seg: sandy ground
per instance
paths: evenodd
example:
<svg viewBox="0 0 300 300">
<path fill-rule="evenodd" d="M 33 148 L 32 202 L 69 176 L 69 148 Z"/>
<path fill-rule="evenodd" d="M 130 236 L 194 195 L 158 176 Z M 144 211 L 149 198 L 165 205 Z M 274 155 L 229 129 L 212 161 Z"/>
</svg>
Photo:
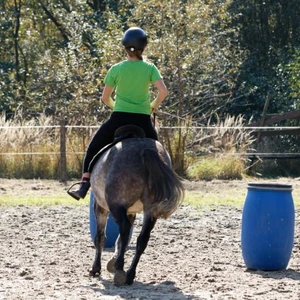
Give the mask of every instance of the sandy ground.
<svg viewBox="0 0 300 300">
<path fill-rule="evenodd" d="M 112 275 L 105 270 L 106 263 L 112 254 L 113 249 L 104 249 L 102 278 L 90 278 L 87 273 L 94 259 L 94 250 L 89 233 L 88 207 L 63 206 L 43 207 L 28 207 L 24 206 L 10 207 L 0 206 L 1 221 L 0 226 L 0 299 L 147 299 L 261 299 L 300 299 L 300 293 L 299 210 L 296 211 L 295 241 L 292 255 L 287 270 L 269 272 L 248 270 L 245 266 L 242 256 L 240 240 L 242 209 L 226 207 L 199 212 L 189 206 L 183 206 L 167 220 L 159 220 L 153 231 L 149 244 L 138 266 L 136 280 L 132 286 L 115 287 L 112 282 Z M 64 193 L 67 187 L 57 182 L 33 182 L 4 180 L 0 179 L 0 194 L 19 193 L 37 193 L 44 194 L 51 193 L 51 188 Z M 134 245 L 141 226 L 142 215 L 139 215 L 135 224 L 132 241 L 126 256 L 128 264 L 134 252 Z M 188 189 L 210 188 L 206 182 L 187 185 Z M 235 182 L 237 188 L 245 187 L 245 182 Z"/>
</svg>

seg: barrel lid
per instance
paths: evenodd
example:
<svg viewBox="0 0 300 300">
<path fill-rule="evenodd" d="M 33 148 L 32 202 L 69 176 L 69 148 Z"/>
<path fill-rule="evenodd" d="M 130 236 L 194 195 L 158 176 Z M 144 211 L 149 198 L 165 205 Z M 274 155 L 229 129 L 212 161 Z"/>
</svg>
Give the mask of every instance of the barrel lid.
<svg viewBox="0 0 300 300">
<path fill-rule="evenodd" d="M 273 183 L 272 182 L 266 183 L 252 182 L 254 183 L 248 183 L 248 189 L 254 189 L 271 190 L 283 190 L 285 191 L 293 189 L 291 184 Z"/>
</svg>

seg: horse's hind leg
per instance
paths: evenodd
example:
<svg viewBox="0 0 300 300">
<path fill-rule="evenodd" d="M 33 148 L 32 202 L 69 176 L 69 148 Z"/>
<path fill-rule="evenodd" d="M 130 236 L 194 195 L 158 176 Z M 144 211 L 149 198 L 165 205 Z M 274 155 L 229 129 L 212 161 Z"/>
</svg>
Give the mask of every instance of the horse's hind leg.
<svg viewBox="0 0 300 300">
<path fill-rule="evenodd" d="M 150 234 L 155 225 L 157 219 L 150 215 L 145 213 L 144 218 L 142 230 L 137 240 L 136 251 L 136 252 L 131 265 L 126 275 L 126 282 L 129 286 L 133 283 L 136 273 L 136 268 L 140 259 L 140 258 L 147 246 L 150 236 Z"/>
<path fill-rule="evenodd" d="M 116 242 L 114 255 L 111 258 L 107 264 L 107 268 L 108 272 L 113 273 L 114 273 L 115 269 L 115 265 L 116 259 L 120 250 L 121 246 L 121 242 L 120 235 L 119 235 L 117 240 Z M 134 222 L 136 218 L 136 214 L 131 214 L 127 216 L 131 224 L 130 235 L 128 242 L 128 243 L 130 242 L 130 238 L 132 233 L 132 227 Z M 125 246 L 128 247 L 128 246 L 129 245 Z"/>
<path fill-rule="evenodd" d="M 95 214 L 97 221 L 97 227 L 96 236 L 94 242 L 95 248 L 96 250 L 94 262 L 92 268 L 89 273 L 90 273 L 90 276 L 100 276 L 101 270 L 101 258 L 102 250 L 103 250 L 106 238 L 105 235 L 105 230 L 108 213 L 108 211 L 106 211 L 99 206 L 95 203 Z"/>
<path fill-rule="evenodd" d="M 118 252 L 117 257 L 115 261 L 115 265 L 114 282 L 116 286 L 120 286 L 126 284 L 126 274 L 124 271 L 124 257 L 126 250 L 129 238 L 131 226 L 131 223 L 127 215 L 126 209 L 122 207 L 122 208 L 118 207 L 113 210 L 111 208 L 111 212 L 119 226 L 120 235 L 119 239 L 118 244 L 121 243 L 118 247 Z"/>
</svg>

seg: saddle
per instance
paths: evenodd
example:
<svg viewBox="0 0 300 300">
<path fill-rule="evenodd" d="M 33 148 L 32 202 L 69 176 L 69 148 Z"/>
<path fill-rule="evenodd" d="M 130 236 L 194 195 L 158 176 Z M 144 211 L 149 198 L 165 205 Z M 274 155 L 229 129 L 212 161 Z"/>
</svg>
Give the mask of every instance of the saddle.
<svg viewBox="0 0 300 300">
<path fill-rule="evenodd" d="M 107 145 L 100 150 L 93 158 L 89 165 L 88 172 L 91 172 L 96 163 L 102 155 L 105 152 L 119 142 L 125 139 L 132 138 L 144 138 L 146 137 L 145 133 L 143 129 L 137 126 L 133 125 L 125 125 L 120 127 L 116 130 L 114 134 L 114 138 L 113 142 Z"/>
</svg>

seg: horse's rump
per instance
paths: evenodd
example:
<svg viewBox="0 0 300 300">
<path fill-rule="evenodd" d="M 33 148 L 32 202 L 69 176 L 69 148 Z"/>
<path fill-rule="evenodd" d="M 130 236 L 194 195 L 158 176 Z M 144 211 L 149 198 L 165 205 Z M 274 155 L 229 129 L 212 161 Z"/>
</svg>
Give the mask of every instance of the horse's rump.
<svg viewBox="0 0 300 300">
<path fill-rule="evenodd" d="M 136 138 L 130 138 L 118 143 L 106 152 L 95 165 L 91 178 L 92 187 L 99 204 L 107 209 L 115 204 L 123 205 L 129 208 L 133 206 L 137 201 L 141 201 L 144 206 L 144 210 L 148 211 L 158 218 L 167 218 L 170 214 L 176 210 L 183 198 L 184 190 L 181 181 L 171 167 L 169 156 L 160 143 L 154 140 L 146 138 L 142 139 Z"/>
<path fill-rule="evenodd" d="M 184 195 L 184 189 L 182 184 L 175 172 L 171 168 L 171 164 L 169 156 L 161 144 L 154 140 L 147 138 L 130 138 L 120 142 L 105 152 L 98 162 L 96 163 L 91 175 L 91 182 L 96 201 L 97 231 L 95 242 L 96 252 L 95 259 L 90 273 L 93 277 L 100 275 L 101 269 L 101 255 L 105 240 L 105 227 L 107 216 L 109 211 L 118 225 L 120 234 L 116 244 L 116 251 L 114 255 L 107 265 L 107 269 L 114 274 L 114 281 L 115 285 L 120 286 L 125 284 L 131 285 L 134 280 L 138 263 L 142 254 L 146 248 L 150 237 L 150 234 L 155 225 L 158 218 L 167 218 L 178 206 L 182 200 Z M 136 213 L 143 210 L 144 214 L 143 224 L 137 241 L 136 252 L 129 268 L 125 273 L 124 269 L 124 255 L 129 242 L 130 232 Z"/>
</svg>

